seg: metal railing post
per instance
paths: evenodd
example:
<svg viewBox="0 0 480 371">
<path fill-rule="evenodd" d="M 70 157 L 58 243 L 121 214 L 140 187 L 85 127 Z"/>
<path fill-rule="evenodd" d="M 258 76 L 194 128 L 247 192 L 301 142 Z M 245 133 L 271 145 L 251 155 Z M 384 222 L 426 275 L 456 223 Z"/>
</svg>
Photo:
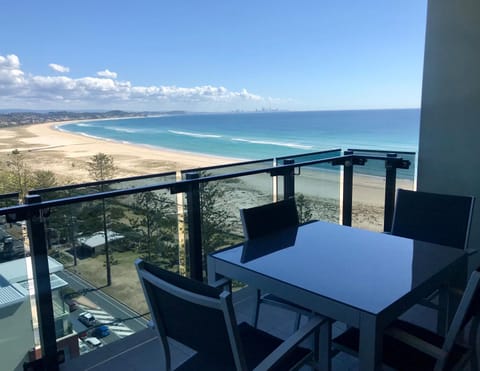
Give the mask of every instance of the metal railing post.
<svg viewBox="0 0 480 371">
<path fill-rule="evenodd" d="M 284 175 L 284 199 L 293 198 L 295 194 L 295 184 L 294 167 L 291 167 Z M 292 159 L 284 159 L 283 161 L 283 165 L 288 165 L 293 164 L 296 162 Z"/>
<path fill-rule="evenodd" d="M 344 163 L 343 186 L 343 194 L 342 217 L 342 224 L 348 226 L 352 226 L 352 213 L 353 191 L 353 160 L 346 160 Z M 354 153 L 351 151 L 345 151 L 343 155 L 351 155 Z"/>
<path fill-rule="evenodd" d="M 199 182 L 192 182 L 188 187 L 186 194 L 187 202 L 188 241 L 189 266 L 190 276 L 191 278 L 199 281 L 203 281 L 202 246 L 201 217 L 201 208 L 200 199 Z M 185 174 L 187 180 L 198 179 L 200 174 L 195 172 L 191 172 Z"/>
<path fill-rule="evenodd" d="M 58 362 L 56 338 L 54 315 L 52 300 L 50 277 L 48 262 L 48 254 L 45 227 L 45 219 L 44 210 L 39 210 L 27 218 L 27 228 L 30 241 L 30 249 L 36 300 L 36 306 L 38 319 L 40 340 L 42 355 L 42 361 L 43 369 L 56 371 L 59 370 Z M 27 195 L 25 198 L 25 204 L 33 204 L 42 202 L 40 195 Z"/>
<path fill-rule="evenodd" d="M 386 173 L 385 186 L 384 216 L 384 232 L 390 232 L 392 226 L 395 200 L 396 184 L 397 166 L 395 166 L 395 162 L 390 159 L 397 159 L 397 154 L 393 153 L 388 153 L 385 162 Z"/>
</svg>

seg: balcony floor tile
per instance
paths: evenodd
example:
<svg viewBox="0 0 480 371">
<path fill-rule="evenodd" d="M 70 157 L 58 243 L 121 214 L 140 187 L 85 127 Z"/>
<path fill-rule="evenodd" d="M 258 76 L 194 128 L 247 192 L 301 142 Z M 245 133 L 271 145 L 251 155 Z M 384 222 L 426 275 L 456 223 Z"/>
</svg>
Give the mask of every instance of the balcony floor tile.
<svg viewBox="0 0 480 371">
<path fill-rule="evenodd" d="M 62 366 L 61 370 L 75 371 L 84 370 L 101 371 L 111 370 L 118 371 L 143 371 L 158 370 L 162 360 L 161 348 L 155 331 L 146 329 L 121 340 L 72 360 Z M 286 310 L 262 304 L 259 320 L 259 327 L 277 336 L 284 338 L 291 334 L 294 326 L 295 314 Z M 251 322 L 253 311 L 253 298 L 252 291 L 247 288 L 233 295 L 238 322 L 244 321 Z M 359 369 L 357 359 L 341 352 L 332 361 L 332 371 L 351 371 Z M 172 366 L 178 366 L 192 355 L 192 351 L 181 344 L 171 340 L 172 356 Z M 432 312 L 423 310 L 414 310 L 407 313 L 406 317 L 418 323 L 422 323 L 427 327 L 431 327 L 433 322 L 432 317 Z M 332 329 L 334 336 L 345 329 L 345 324 L 335 323 Z M 301 369 L 308 370 L 308 366 Z"/>
</svg>

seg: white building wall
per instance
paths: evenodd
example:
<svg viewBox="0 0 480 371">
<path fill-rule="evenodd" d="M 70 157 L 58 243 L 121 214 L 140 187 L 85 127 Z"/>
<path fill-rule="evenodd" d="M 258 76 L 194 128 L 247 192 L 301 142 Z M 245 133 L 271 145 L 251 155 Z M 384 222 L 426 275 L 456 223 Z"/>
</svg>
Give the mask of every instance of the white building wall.
<svg viewBox="0 0 480 371">
<path fill-rule="evenodd" d="M 429 0 L 428 7 L 422 100 L 418 171 L 418 190 L 465 195 L 474 195 L 477 199 L 473 221 L 469 248 L 480 248 L 480 0 Z M 480 253 L 471 263 L 471 268 L 480 264 Z"/>
<path fill-rule="evenodd" d="M 0 370 L 7 370 L 18 371 L 23 370 L 23 364 L 29 351 L 34 348 L 34 337 L 30 302 L 27 298 L 23 303 L 14 305 L 6 308 L 0 308 L 0 345 Z"/>
</svg>

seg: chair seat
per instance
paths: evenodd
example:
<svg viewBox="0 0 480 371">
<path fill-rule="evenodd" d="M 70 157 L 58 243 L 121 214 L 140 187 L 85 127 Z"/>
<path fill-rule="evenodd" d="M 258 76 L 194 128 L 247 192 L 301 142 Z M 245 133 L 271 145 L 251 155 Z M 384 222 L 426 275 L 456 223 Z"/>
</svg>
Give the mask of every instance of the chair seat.
<svg viewBox="0 0 480 371">
<path fill-rule="evenodd" d="M 420 371 L 433 370 L 436 362 L 435 358 L 426 354 L 411 346 L 388 335 L 384 335 L 383 342 L 383 363 L 397 370 L 414 371 Z M 429 343 L 441 348 L 444 341 L 443 337 L 426 329 L 401 320 L 396 320 L 391 327 L 403 330 Z M 347 353 L 358 355 L 359 347 L 359 330 L 355 328 L 350 328 L 334 339 L 332 341 L 334 347 Z M 467 354 L 468 349 L 462 346 L 455 344 L 451 352 L 446 369 L 451 369 L 447 366 L 456 364 Z"/>
<path fill-rule="evenodd" d="M 247 366 L 249 370 L 253 369 L 282 343 L 282 340 L 272 335 L 253 327 L 245 322 L 238 325 L 240 336 L 245 353 Z M 213 354 L 196 354 L 190 358 L 176 369 L 181 371 L 216 370 L 223 371 L 232 369 L 232 365 L 221 362 L 221 357 L 213 351 Z M 311 354 L 310 350 L 300 347 L 296 347 L 293 351 L 286 355 L 279 366 L 273 369 L 280 371 L 287 370 L 293 367 L 303 360 Z"/>
</svg>

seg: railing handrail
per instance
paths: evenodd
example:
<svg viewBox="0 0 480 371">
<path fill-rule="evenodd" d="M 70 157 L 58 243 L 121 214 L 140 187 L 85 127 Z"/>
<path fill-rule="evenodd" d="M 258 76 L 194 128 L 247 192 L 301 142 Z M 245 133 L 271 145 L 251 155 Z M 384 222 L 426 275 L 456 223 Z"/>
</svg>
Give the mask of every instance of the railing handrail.
<svg viewBox="0 0 480 371">
<path fill-rule="evenodd" d="M 140 180 L 158 177 L 163 176 L 169 176 L 177 174 L 173 171 L 174 172 L 170 172 L 151 174 L 143 175 L 126 177 L 111 179 L 100 181 L 94 181 L 67 185 L 47 188 L 34 189 L 28 192 L 31 194 L 41 194 L 49 192 L 54 192 L 74 189 L 94 186 L 101 185 L 105 185 L 124 182 Z"/>
<path fill-rule="evenodd" d="M 297 154 L 288 156 L 274 157 L 266 158 L 258 160 L 252 160 L 232 163 L 219 165 L 215 165 L 206 167 L 200 167 L 202 168 L 197 167 L 195 168 L 182 170 L 182 173 L 185 173 L 195 171 L 201 171 L 217 169 L 231 167 L 249 165 L 257 163 L 267 162 L 268 161 L 273 162 L 274 159 L 281 160 L 291 158 L 298 158 L 302 157 L 311 156 L 333 152 L 339 152 L 342 150 L 339 148 L 330 149 L 321 151 L 311 152 L 303 154 Z"/>
<path fill-rule="evenodd" d="M 395 151 L 383 150 L 368 149 L 352 148 L 348 148 L 347 151 L 351 151 L 356 152 L 354 151 L 362 152 L 381 153 L 386 153 L 384 154 L 390 153 L 394 153 L 404 155 L 416 155 L 416 152 L 408 151 L 401 151 L 393 150 Z"/>
<path fill-rule="evenodd" d="M 19 192 L 10 192 L 12 193 L 0 194 L 0 200 L 4 199 L 15 198 L 15 197 L 18 198 L 20 194 Z"/>
</svg>

